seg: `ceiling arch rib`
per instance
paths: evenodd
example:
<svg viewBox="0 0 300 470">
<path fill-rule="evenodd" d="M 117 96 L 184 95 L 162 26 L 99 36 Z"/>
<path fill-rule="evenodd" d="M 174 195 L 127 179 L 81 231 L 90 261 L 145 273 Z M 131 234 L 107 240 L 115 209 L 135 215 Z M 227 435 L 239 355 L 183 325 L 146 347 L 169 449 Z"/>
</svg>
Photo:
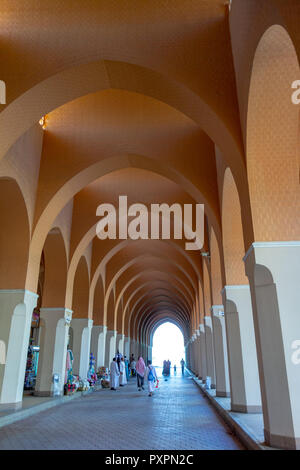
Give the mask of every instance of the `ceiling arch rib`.
<svg viewBox="0 0 300 470">
<path fill-rule="evenodd" d="M 136 296 L 137 295 L 139 290 L 143 288 L 142 284 L 136 291 L 131 294 L 126 303 L 124 306 L 122 324 L 122 331 L 124 331 L 125 321 L 127 314 L 130 309 L 128 322 L 129 321 L 130 321 L 131 316 L 137 305 L 140 301 L 140 297 L 138 297 L 134 302 L 134 296 Z M 169 281 L 165 281 L 161 279 L 156 275 L 155 280 L 157 282 L 162 286 L 164 282 L 169 288 L 170 284 Z M 175 276 L 172 275 L 171 278 L 173 278 L 172 281 L 172 286 L 174 289 Z M 150 285 L 154 285 L 153 281 L 148 281 Z M 185 294 L 183 294 L 185 299 L 186 300 Z M 132 306 L 131 310 L 130 305 L 132 305 Z M 156 274 L 155 271 L 154 274 Z M 161 274 L 163 273 L 158 273 Z"/>
<path fill-rule="evenodd" d="M 183 302 L 188 309 L 190 304 L 188 304 L 184 294 L 179 287 L 175 286 L 174 287 L 174 283 L 170 284 L 168 281 L 160 279 L 156 277 L 152 279 L 137 285 L 131 293 L 129 291 L 129 298 L 124 306 L 123 303 L 123 313 L 121 319 L 117 318 L 117 330 L 119 330 L 120 320 L 122 325 L 121 328 L 123 333 L 124 331 L 125 317 L 127 309 L 128 303 L 135 295 L 139 295 L 137 302 L 144 297 L 153 291 L 159 289 L 168 291 L 168 287 L 172 291 L 178 294 L 183 298 Z M 124 300 L 124 296 L 122 292 L 119 297 L 118 306 L 121 300 L 125 301 Z M 118 307 L 117 305 L 114 312 L 116 312 Z M 142 278 L 142 275 L 138 276 Z M 143 292 L 139 292 L 143 289 Z"/>
<path fill-rule="evenodd" d="M 144 320 L 151 317 L 158 312 L 163 311 L 167 311 L 171 310 L 174 313 L 180 318 L 185 319 L 183 320 L 189 321 L 189 314 L 185 310 L 181 308 L 181 305 L 176 304 L 173 299 L 169 302 L 158 301 L 156 305 L 150 301 L 148 306 L 144 310 L 141 315 L 141 319 Z M 136 336 L 139 330 L 136 325 L 137 316 L 136 315 L 133 327 L 133 331 Z"/>
</svg>

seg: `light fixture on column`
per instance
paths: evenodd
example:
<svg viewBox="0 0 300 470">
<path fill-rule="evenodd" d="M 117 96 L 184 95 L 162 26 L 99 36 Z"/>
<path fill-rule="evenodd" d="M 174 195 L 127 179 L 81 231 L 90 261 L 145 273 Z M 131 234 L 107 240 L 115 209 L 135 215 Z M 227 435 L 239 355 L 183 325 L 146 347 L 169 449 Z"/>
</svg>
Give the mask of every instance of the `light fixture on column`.
<svg viewBox="0 0 300 470">
<path fill-rule="evenodd" d="M 47 115 L 43 116 L 39 121 L 39 125 L 40 124 L 43 130 L 45 130 L 47 123 Z"/>
<path fill-rule="evenodd" d="M 232 4 L 232 0 L 228 0 L 225 2 L 225 6 L 228 6 L 228 9 L 230 12 Z"/>
</svg>

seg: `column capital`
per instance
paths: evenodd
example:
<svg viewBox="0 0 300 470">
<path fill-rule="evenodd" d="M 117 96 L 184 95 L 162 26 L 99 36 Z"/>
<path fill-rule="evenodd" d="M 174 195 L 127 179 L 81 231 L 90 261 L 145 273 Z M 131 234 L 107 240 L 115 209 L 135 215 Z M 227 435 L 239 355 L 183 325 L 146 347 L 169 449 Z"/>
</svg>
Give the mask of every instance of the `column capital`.
<svg viewBox="0 0 300 470">
<path fill-rule="evenodd" d="M 46 307 L 42 307 L 40 310 L 40 314 L 41 318 L 43 318 L 47 321 L 54 321 L 56 322 L 61 319 L 64 318 L 65 322 L 66 325 L 70 325 L 72 318 L 73 311 L 69 309 L 63 308 L 65 307 L 55 308 L 51 307 L 51 308 Z"/>
<path fill-rule="evenodd" d="M 26 289 L 0 289 L 0 295 L 5 294 L 18 294 L 25 297 L 26 296 L 38 298 L 39 297 L 38 294 L 33 292 Z"/>
<path fill-rule="evenodd" d="M 206 315 L 204 318 L 205 325 L 206 324 L 207 324 L 211 323 L 211 316 L 210 315 Z"/>
<path fill-rule="evenodd" d="M 247 284 L 243 284 L 245 285 L 225 285 L 223 289 L 221 291 L 222 296 L 225 293 L 229 292 L 233 290 L 241 290 L 247 288 L 249 288 L 249 285 Z"/>
<path fill-rule="evenodd" d="M 224 306 L 222 305 L 213 305 L 211 308 L 211 310 L 212 316 L 221 317 L 225 316 L 224 315 Z"/>
<path fill-rule="evenodd" d="M 293 248 L 297 247 L 300 248 L 300 241 L 271 241 L 269 242 L 255 242 L 250 246 L 245 255 L 243 258 L 244 263 L 252 252 L 260 249 L 271 248 Z"/>
<path fill-rule="evenodd" d="M 117 331 L 115 330 L 107 330 L 106 332 L 108 337 L 111 336 L 116 336 L 117 338 Z"/>
</svg>

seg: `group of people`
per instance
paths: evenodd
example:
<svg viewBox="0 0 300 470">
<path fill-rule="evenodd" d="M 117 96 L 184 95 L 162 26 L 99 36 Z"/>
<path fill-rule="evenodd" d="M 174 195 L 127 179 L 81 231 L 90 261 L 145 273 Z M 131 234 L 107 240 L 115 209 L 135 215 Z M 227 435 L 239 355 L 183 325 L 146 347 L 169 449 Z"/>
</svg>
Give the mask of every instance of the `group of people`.
<svg viewBox="0 0 300 470">
<path fill-rule="evenodd" d="M 162 372 L 164 376 L 169 376 L 170 374 L 171 362 L 169 359 L 163 361 L 163 372 Z M 185 362 L 183 358 L 182 358 L 180 362 L 181 366 L 182 375 L 184 375 Z M 174 372 L 175 374 L 177 370 L 176 365 L 177 364 L 174 364 Z"/>
<path fill-rule="evenodd" d="M 137 387 L 139 391 L 144 390 L 144 382 L 147 382 L 148 391 L 150 396 L 152 396 L 155 386 L 158 381 L 156 371 L 150 359 L 147 362 L 147 367 L 145 364 L 144 359 L 140 356 L 137 362 L 134 361 L 134 356 L 132 355 L 130 359 L 130 369 L 132 375 L 136 375 L 137 379 Z M 126 385 L 128 381 L 129 377 L 129 362 L 126 357 L 121 354 L 117 352 L 110 365 L 110 384 L 111 390 L 116 390 L 118 386 L 122 387 Z"/>
<path fill-rule="evenodd" d="M 144 382 L 146 381 L 147 383 L 149 395 L 151 397 L 153 393 L 155 388 L 155 384 L 158 383 L 158 380 L 155 368 L 152 364 L 151 360 L 147 360 L 147 368 L 146 366 L 143 358 L 140 356 L 136 365 L 137 387 L 139 391 L 144 390 Z"/>
<path fill-rule="evenodd" d="M 163 362 L 163 375 L 170 375 L 170 372 L 171 362 L 168 358 L 167 362 L 165 359 Z"/>
<path fill-rule="evenodd" d="M 129 377 L 129 362 L 126 356 L 124 356 L 118 351 L 116 355 L 113 359 L 110 365 L 110 382 L 111 390 L 116 390 L 118 386 L 122 387 L 126 385 L 128 381 Z"/>
</svg>

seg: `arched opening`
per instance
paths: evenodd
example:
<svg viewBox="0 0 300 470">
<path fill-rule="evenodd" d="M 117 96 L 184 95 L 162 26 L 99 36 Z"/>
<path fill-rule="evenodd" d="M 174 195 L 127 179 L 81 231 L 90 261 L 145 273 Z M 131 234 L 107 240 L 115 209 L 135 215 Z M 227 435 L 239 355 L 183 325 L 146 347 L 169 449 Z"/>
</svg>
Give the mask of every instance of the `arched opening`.
<svg viewBox="0 0 300 470">
<path fill-rule="evenodd" d="M 28 259 L 28 255 L 30 232 L 28 216 L 26 204 L 22 193 L 19 186 L 15 180 L 11 178 L 0 178 L 0 216 L 1 220 L 0 241 L 0 285 L 1 289 L 24 289 Z"/>
<path fill-rule="evenodd" d="M 40 263 L 39 276 L 37 287 L 38 298 L 36 307 L 33 309 L 31 321 L 26 363 L 24 383 L 24 396 L 32 394 L 36 387 L 36 382 L 38 373 L 38 369 L 40 353 L 40 343 L 45 333 L 45 326 L 40 318 L 40 311 L 43 301 L 45 274 L 45 255 L 43 251 L 41 255 Z"/>
<path fill-rule="evenodd" d="M 179 327 L 172 323 L 168 321 L 158 327 L 155 331 L 153 337 L 152 362 L 156 367 L 163 367 L 163 360 L 169 360 L 171 363 L 171 373 L 174 373 L 174 366 L 176 365 L 177 373 L 180 367 L 180 362 L 182 358 L 185 360 L 185 356 L 184 339 L 183 334 Z"/>
<path fill-rule="evenodd" d="M 235 285 L 248 284 L 248 280 L 245 274 L 243 259 L 245 253 L 241 212 L 241 208 L 238 191 L 232 174 L 230 168 L 227 168 L 224 175 L 222 210 L 223 247 L 224 251 L 224 258 L 226 282 L 227 285 Z"/>
<path fill-rule="evenodd" d="M 60 229 L 56 227 L 49 232 L 45 242 L 43 253 L 45 261 L 44 263 L 46 267 L 44 275 L 44 279 L 43 300 L 42 307 L 64 307 L 65 303 L 65 299 L 67 275 L 67 257 L 64 240 Z"/>
<path fill-rule="evenodd" d="M 89 276 L 87 263 L 86 258 L 82 256 L 78 264 L 77 270 L 75 276 L 74 283 L 72 311 L 73 309 L 73 318 L 88 318 L 89 287 Z"/>
<path fill-rule="evenodd" d="M 247 167 L 252 215 L 255 241 L 279 241 L 300 240 L 299 204 L 300 199 L 299 174 L 299 109 L 292 101 L 292 83 L 300 76 L 300 70 L 296 50 L 288 33 L 282 26 L 273 25 L 263 35 L 257 48 L 253 64 L 249 97 L 247 123 Z"/>
<path fill-rule="evenodd" d="M 214 231 L 211 226 L 210 248 L 211 254 L 211 272 L 212 294 L 212 299 L 213 305 L 221 305 L 222 303 L 221 291 L 223 287 L 223 281 L 222 276 L 221 265 L 220 252 L 218 242 Z"/>
</svg>

